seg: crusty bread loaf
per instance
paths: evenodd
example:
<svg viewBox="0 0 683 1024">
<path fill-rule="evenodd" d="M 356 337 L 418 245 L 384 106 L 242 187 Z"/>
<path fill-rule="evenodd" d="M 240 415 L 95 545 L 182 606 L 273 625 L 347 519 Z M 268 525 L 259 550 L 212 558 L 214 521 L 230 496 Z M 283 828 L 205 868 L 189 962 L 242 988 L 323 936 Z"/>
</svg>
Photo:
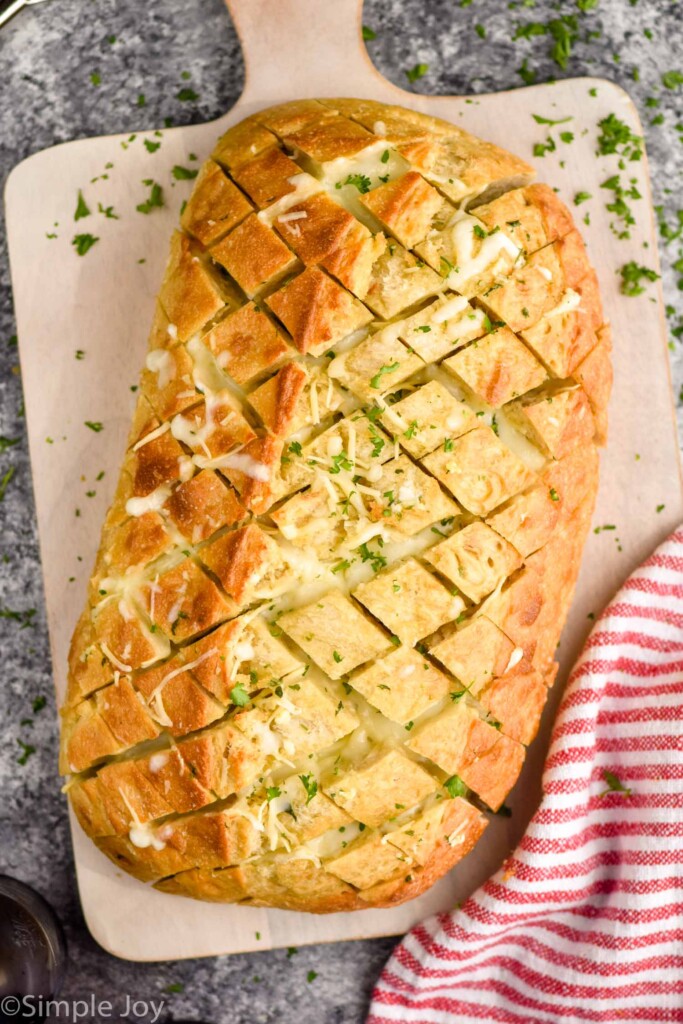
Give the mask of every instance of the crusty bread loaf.
<svg viewBox="0 0 683 1024">
<path fill-rule="evenodd" d="M 396 904 L 423 891 L 470 851 L 513 785 L 538 727 L 593 505 L 610 382 L 610 343 L 595 276 L 568 210 L 523 161 L 440 120 L 375 102 L 343 99 L 289 103 L 263 112 L 229 130 L 201 171 L 172 243 L 118 489 L 105 523 L 86 608 L 74 632 L 63 724 L 62 765 L 81 826 L 117 865 L 164 891 L 200 898 L 323 912 Z"/>
</svg>

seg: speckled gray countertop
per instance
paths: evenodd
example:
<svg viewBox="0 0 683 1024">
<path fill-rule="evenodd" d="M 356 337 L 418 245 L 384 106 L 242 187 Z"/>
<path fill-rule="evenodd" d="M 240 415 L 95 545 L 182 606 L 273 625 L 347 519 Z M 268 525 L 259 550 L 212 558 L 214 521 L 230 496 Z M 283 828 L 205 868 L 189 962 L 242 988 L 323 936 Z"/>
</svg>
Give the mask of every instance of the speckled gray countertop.
<svg viewBox="0 0 683 1024">
<path fill-rule="evenodd" d="M 151 1021 L 155 1012 L 127 1013 L 127 998 L 166 1003 L 159 1020 L 193 1019 L 238 1024 L 353 1024 L 363 1021 L 372 984 L 393 945 L 393 939 L 304 948 L 294 955 L 279 951 L 173 964 L 138 965 L 114 959 L 100 950 L 87 933 L 76 894 L 65 802 L 56 781 L 57 736 L 30 471 L 23 424 L 21 378 L 15 341 L 7 258 L 3 248 L 0 266 L 0 635 L 2 674 L 0 695 L 0 870 L 31 883 L 50 899 L 65 924 L 72 958 L 63 996 L 70 999 L 107 998 L 125 1019 Z M 406 85 L 405 72 L 419 63 L 429 67 L 412 88 L 433 93 L 482 92 L 519 87 L 525 74 L 538 80 L 587 74 L 614 79 L 636 99 L 645 127 L 659 222 L 676 401 L 683 381 L 683 212 L 677 208 L 676 187 L 683 171 L 683 67 L 675 58 L 683 31 L 683 4 L 670 0 L 580 0 L 555 4 L 546 0 L 367 0 L 363 20 L 377 35 L 368 45 L 372 59 L 388 79 Z M 0 165 L 3 181 L 10 169 L 28 154 L 62 141 L 93 135 L 212 119 L 229 108 L 241 90 L 243 67 L 239 45 L 221 0 L 54 0 L 28 8 L 0 33 Z M 550 25 L 551 31 L 515 38 L 518 25 Z M 176 98 L 183 71 L 196 100 Z"/>
</svg>

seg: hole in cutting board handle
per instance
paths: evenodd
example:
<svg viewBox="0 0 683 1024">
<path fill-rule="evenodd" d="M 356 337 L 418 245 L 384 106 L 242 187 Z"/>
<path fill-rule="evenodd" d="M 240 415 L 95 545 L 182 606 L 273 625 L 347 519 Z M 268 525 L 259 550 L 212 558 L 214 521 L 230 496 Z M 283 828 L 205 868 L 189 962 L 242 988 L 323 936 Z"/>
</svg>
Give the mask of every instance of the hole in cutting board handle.
<svg viewBox="0 0 683 1024">
<path fill-rule="evenodd" d="M 239 103 L 247 108 L 244 113 L 290 99 L 323 96 L 377 96 L 389 86 L 373 66 L 366 52 L 361 33 L 362 0 L 229 0 L 225 1 L 233 20 L 242 48 L 245 67 L 245 86 Z"/>
</svg>

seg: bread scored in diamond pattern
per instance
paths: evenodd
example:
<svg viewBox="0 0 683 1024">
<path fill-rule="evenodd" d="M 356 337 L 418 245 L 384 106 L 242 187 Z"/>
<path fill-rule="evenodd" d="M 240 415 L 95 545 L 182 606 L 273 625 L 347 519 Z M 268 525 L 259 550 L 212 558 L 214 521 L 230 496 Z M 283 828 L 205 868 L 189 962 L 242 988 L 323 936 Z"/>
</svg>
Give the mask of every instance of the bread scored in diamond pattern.
<svg viewBox="0 0 683 1024">
<path fill-rule="evenodd" d="M 63 718 L 62 769 L 81 826 L 118 866 L 165 892 L 209 900 L 324 912 L 392 905 L 420 894 L 470 851 L 516 781 L 556 672 L 554 654 L 574 585 L 597 486 L 596 444 L 603 440 L 611 378 L 609 329 L 603 322 L 596 278 L 567 208 L 523 161 L 438 119 L 373 102 L 347 99 L 288 103 L 265 111 L 228 130 L 201 171 L 172 241 L 120 480 L 104 528 L 86 608 L 74 632 Z"/>
</svg>

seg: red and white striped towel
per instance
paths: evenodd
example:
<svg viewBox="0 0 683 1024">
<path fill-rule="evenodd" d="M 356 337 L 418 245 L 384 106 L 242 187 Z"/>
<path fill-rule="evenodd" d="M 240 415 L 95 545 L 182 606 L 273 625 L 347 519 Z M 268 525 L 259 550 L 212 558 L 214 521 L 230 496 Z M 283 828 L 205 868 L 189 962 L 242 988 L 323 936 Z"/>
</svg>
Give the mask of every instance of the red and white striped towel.
<svg viewBox="0 0 683 1024">
<path fill-rule="evenodd" d="M 398 946 L 384 970 L 374 992 L 368 1024 L 462 1024 L 471 1020 L 509 1024 L 636 1021 L 645 1022 L 683 1021 L 683 527 L 636 571 L 599 619 L 570 678 L 555 727 L 543 778 L 544 798 L 521 843 L 502 869 L 458 910 L 432 918 L 412 930 Z"/>
</svg>

